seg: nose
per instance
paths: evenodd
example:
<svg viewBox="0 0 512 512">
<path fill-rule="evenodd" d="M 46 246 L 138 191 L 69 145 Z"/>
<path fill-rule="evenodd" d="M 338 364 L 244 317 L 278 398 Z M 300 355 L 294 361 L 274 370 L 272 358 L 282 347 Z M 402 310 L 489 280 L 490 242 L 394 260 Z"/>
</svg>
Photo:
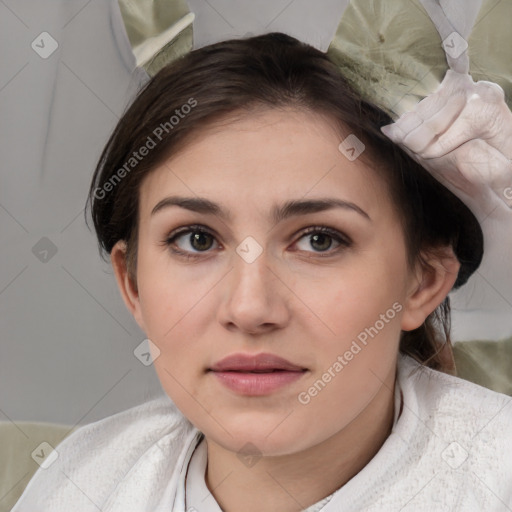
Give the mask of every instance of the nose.
<svg viewBox="0 0 512 512">
<path fill-rule="evenodd" d="M 267 254 L 264 250 L 255 261 L 249 263 L 237 254 L 233 255 L 233 263 L 234 267 L 228 275 L 224 285 L 222 301 L 218 311 L 219 321 L 225 328 L 232 331 L 239 330 L 248 334 L 259 334 L 268 332 L 284 327 L 289 321 L 289 315 L 288 299 L 291 293 L 270 264 Z"/>
</svg>

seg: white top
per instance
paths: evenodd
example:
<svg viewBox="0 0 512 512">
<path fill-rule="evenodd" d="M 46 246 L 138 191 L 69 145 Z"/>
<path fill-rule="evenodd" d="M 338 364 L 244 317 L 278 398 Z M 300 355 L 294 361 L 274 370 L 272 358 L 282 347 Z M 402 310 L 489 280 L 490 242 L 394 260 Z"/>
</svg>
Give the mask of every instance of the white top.
<svg viewBox="0 0 512 512">
<path fill-rule="evenodd" d="M 212 512 L 223 512 L 219 505 L 207 487 L 205 480 L 205 474 L 207 462 L 207 449 L 205 437 L 201 435 L 198 439 L 199 443 L 193 453 L 187 470 L 185 486 L 186 490 L 185 497 L 185 511 Z M 324 505 L 332 498 L 333 493 L 325 498 L 305 509 L 304 512 L 319 512 L 324 510 Z M 180 487 L 183 482 L 180 481 Z"/>
<path fill-rule="evenodd" d="M 321 502 L 313 506 L 316 512 L 348 512 L 437 511 L 511 511 L 512 505 L 512 398 L 458 378 L 423 367 L 408 356 L 399 356 L 397 381 L 404 397 L 402 412 L 395 410 L 395 421 L 391 433 L 373 459 L 358 473 L 332 495 L 325 505 Z M 208 491 L 203 478 L 206 461 L 206 444 L 198 444 L 204 436 L 179 411 L 169 398 L 165 396 L 80 428 L 63 441 L 57 449 L 59 456 L 46 470 L 40 468 L 11 512 L 99 512 L 184 512 L 192 505 L 199 512 L 220 511 L 212 496 L 202 501 Z M 187 486 L 187 503 L 185 503 L 185 476 L 193 454 Z"/>
<path fill-rule="evenodd" d="M 205 436 L 201 435 L 196 438 L 197 445 L 191 457 L 187 471 L 183 478 L 179 483 L 179 488 L 186 488 L 184 509 L 192 512 L 196 510 L 200 512 L 223 512 L 219 505 L 207 487 L 205 480 L 205 475 L 207 463 L 207 448 Z M 393 428 L 396 423 L 403 407 L 403 398 L 398 381 L 395 390 L 395 398 L 394 417 Z M 331 500 L 335 493 L 333 493 L 305 509 L 304 512 L 321 512 L 325 510 L 324 506 Z"/>
</svg>

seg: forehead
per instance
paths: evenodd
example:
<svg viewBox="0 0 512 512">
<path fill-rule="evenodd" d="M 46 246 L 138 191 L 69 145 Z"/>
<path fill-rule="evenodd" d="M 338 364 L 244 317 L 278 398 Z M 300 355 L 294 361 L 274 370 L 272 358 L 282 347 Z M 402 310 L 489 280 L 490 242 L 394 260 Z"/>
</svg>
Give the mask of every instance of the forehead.
<svg viewBox="0 0 512 512">
<path fill-rule="evenodd" d="M 157 166 L 145 179 L 141 187 L 141 215 L 146 218 L 155 204 L 165 196 L 173 194 L 206 197 L 234 208 L 250 204 L 263 206 L 288 199 L 309 198 L 330 195 L 353 201 L 357 200 L 369 210 L 383 202 L 383 180 L 368 163 L 368 158 L 349 160 L 339 148 L 340 142 L 351 133 L 340 134 L 333 120 L 318 113 L 287 109 L 268 109 L 257 112 L 229 115 L 205 126 L 195 132 L 180 149 L 161 165 Z"/>
</svg>

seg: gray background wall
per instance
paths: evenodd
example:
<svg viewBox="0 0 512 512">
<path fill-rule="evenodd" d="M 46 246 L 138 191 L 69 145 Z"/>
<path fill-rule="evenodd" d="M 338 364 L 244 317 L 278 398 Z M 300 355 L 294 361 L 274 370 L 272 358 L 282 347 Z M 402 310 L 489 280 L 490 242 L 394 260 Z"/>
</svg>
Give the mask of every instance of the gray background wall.
<svg viewBox="0 0 512 512">
<path fill-rule="evenodd" d="M 5 0 L 0 3 L 0 325 L 0 421 L 33 420 L 78 424 L 90 422 L 139 403 L 162 392 L 152 366 L 146 367 L 135 358 L 133 351 L 145 337 L 122 303 L 110 266 L 100 260 L 94 235 L 85 226 L 83 210 L 90 179 L 101 150 L 124 108 L 141 83 L 139 77 L 130 73 L 117 48 L 110 23 L 110 2 L 103 0 Z M 196 15 L 194 26 L 194 46 L 199 47 L 225 38 L 275 31 L 287 32 L 325 50 L 334 33 L 347 1 L 267 0 L 263 1 L 189 0 L 189 7 Z M 45 30 L 60 45 L 48 59 L 42 59 L 31 47 L 32 41 Z"/>
</svg>

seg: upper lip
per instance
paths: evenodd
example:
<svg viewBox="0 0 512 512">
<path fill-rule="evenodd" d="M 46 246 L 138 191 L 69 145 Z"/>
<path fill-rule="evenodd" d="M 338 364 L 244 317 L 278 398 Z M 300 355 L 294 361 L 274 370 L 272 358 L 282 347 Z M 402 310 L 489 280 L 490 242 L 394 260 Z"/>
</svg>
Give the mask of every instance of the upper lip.
<svg viewBox="0 0 512 512">
<path fill-rule="evenodd" d="M 248 354 L 238 353 L 230 355 L 214 364 L 209 370 L 214 371 L 243 371 L 266 370 L 276 370 L 299 371 L 306 370 L 303 367 L 296 365 L 285 359 L 276 355 L 268 353 L 262 353 L 254 355 Z"/>
</svg>

